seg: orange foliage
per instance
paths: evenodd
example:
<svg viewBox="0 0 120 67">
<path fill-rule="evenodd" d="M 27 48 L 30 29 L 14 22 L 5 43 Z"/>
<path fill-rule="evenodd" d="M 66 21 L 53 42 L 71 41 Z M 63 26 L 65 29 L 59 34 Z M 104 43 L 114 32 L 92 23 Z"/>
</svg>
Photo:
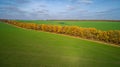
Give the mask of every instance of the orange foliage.
<svg viewBox="0 0 120 67">
<path fill-rule="evenodd" d="M 0 20 L 6 23 L 14 25 L 20 27 L 30 29 L 39 30 L 44 31 L 57 33 L 61 34 L 65 34 L 68 35 L 75 36 L 83 38 L 96 40 L 105 42 L 110 43 L 111 43 L 115 44 L 120 45 L 120 31 L 118 30 L 104 31 L 98 30 L 94 28 L 84 28 L 76 26 L 66 26 L 52 25 L 41 24 L 27 23 L 23 23 L 10 20 Z"/>
</svg>

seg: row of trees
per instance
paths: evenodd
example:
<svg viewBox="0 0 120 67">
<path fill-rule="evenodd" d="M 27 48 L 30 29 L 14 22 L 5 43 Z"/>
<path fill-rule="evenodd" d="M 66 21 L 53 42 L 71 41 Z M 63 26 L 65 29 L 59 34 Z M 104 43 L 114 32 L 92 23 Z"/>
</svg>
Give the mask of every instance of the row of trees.
<svg viewBox="0 0 120 67">
<path fill-rule="evenodd" d="M 41 24 L 27 23 L 23 23 L 10 20 L 0 20 L 3 21 L 6 23 L 14 25 L 20 27 L 24 28 L 37 30 L 51 32 L 62 34 L 71 35 L 72 36 L 76 36 L 81 38 L 90 39 L 94 40 L 101 41 L 108 43 L 112 43 L 115 44 L 120 45 L 120 31 L 118 30 L 104 31 L 98 30 L 94 28 L 84 28 L 76 26 L 66 26 L 52 25 Z"/>
</svg>

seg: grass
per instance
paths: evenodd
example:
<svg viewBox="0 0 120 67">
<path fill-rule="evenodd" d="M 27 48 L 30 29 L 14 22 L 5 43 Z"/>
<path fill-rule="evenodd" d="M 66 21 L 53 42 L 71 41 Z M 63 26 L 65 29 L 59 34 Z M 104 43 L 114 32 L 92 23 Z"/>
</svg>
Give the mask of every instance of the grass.
<svg viewBox="0 0 120 67">
<path fill-rule="evenodd" d="M 109 30 L 120 30 L 120 22 L 118 21 L 119 22 L 111 21 L 57 21 L 53 20 L 49 21 L 51 20 L 46 21 L 38 20 L 16 20 L 18 21 L 31 23 L 42 24 L 46 24 L 59 25 L 64 25 L 77 26 L 90 28 L 89 27 L 95 28 L 101 30 L 106 30 L 104 31 Z"/>
<path fill-rule="evenodd" d="M 93 42 L 70 37 L 54 34 L 43 32 L 31 30 L 27 30 L 19 28 L 17 28 L 13 26 L 2 23 L 0 23 L 0 67 L 120 67 L 120 47 L 115 47 L 98 43 Z"/>
</svg>

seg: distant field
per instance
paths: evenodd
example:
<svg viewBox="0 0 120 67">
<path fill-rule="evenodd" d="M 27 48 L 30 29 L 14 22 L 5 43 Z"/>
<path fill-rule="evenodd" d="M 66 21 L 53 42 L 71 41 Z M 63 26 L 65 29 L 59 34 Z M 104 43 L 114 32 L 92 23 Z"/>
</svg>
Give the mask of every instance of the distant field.
<svg viewBox="0 0 120 67">
<path fill-rule="evenodd" d="M 8 25 L 3 23 L 0 23 L 0 67 L 120 67 L 120 47 L 115 47 L 98 43 L 87 41 L 83 40 L 60 35 L 43 32 L 40 32 L 32 30 L 26 30 L 14 27 L 12 25 Z M 41 21 L 39 22 L 39 21 L 35 23 L 42 23 Z M 47 21 L 46 23 L 48 23 Z M 56 23 L 55 21 L 54 23 Z"/>
<path fill-rule="evenodd" d="M 31 23 L 42 24 L 46 24 L 59 25 L 64 25 L 77 26 L 90 28 L 89 27 L 95 28 L 101 30 L 120 30 L 120 21 L 57 21 L 53 20 L 49 21 L 51 20 L 46 21 L 38 20 L 18 20 L 16 21 L 25 22 Z"/>
</svg>

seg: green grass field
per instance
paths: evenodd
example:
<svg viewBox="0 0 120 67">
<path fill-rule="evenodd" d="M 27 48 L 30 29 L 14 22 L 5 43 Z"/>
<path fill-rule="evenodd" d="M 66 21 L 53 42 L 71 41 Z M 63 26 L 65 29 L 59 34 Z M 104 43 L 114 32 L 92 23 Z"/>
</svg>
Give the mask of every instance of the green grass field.
<svg viewBox="0 0 120 67">
<path fill-rule="evenodd" d="M 27 30 L 19 28 L 14 27 L 14 26 L 2 23 L 0 23 L 0 67 L 120 67 L 120 47 L 111 46 L 103 44 L 87 41 L 75 38 L 54 34 L 43 32 L 31 30 Z"/>
<path fill-rule="evenodd" d="M 42 24 L 46 24 L 59 25 L 64 25 L 77 26 L 89 28 L 89 27 L 94 28 L 101 30 L 120 30 L 120 22 L 110 21 L 64 21 L 60 20 L 62 21 L 56 21 L 58 20 L 54 21 L 56 20 L 51 21 L 53 20 L 49 21 L 51 20 L 46 21 L 38 20 L 18 20 L 16 21 L 25 22 L 31 23 Z"/>
</svg>

